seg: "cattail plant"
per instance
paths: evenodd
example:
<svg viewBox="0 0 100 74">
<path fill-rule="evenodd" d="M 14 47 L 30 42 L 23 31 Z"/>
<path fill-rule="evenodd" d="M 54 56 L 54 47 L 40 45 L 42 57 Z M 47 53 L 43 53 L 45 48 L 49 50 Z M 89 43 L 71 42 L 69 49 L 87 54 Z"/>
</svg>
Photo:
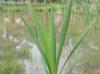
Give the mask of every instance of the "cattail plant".
<svg viewBox="0 0 100 74">
<path fill-rule="evenodd" d="M 25 26 L 25 27 L 31 36 L 33 40 L 37 46 L 40 52 L 44 62 L 44 67 L 46 71 L 46 74 L 59 74 L 58 72 L 59 62 L 61 55 L 64 45 L 67 31 L 68 31 L 68 28 L 71 16 L 72 4 L 73 6 L 72 1 L 73 0 L 67 0 L 67 3 L 63 5 L 65 5 L 64 18 L 63 24 L 61 24 L 62 26 L 62 28 L 59 41 L 58 42 L 59 45 L 57 47 L 56 43 L 57 45 L 56 31 L 56 27 L 54 21 L 54 7 L 51 5 L 48 18 L 48 22 L 46 22 L 45 16 L 43 19 L 41 23 L 39 23 L 36 11 L 34 10 L 33 9 L 31 5 L 31 3 L 27 2 L 27 6 L 29 13 L 31 16 L 34 22 L 33 23 L 34 29 L 30 27 L 30 26 L 27 21 L 27 19 L 26 21 L 22 15 L 21 14 L 21 18 Z M 70 53 L 66 59 L 65 63 L 62 66 L 60 73 L 61 74 L 64 68 L 64 67 L 71 57 L 76 50 L 78 46 L 79 46 L 83 39 L 85 37 L 89 30 L 93 25 L 96 19 L 94 18 L 93 20 L 85 30 L 84 30 L 82 34 L 77 41 L 72 49 Z M 69 71 L 71 71 L 70 69 Z"/>
</svg>

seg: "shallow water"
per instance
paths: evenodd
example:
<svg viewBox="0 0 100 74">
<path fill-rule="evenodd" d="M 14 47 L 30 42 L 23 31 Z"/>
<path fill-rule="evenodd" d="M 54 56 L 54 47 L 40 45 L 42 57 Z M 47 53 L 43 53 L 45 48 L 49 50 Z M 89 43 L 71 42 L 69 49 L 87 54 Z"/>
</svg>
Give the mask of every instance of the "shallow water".
<svg viewBox="0 0 100 74">
<path fill-rule="evenodd" d="M 40 53 L 38 50 L 38 49 L 34 43 L 32 41 L 30 37 L 27 33 L 23 27 L 23 25 L 20 19 L 21 18 L 15 17 L 15 19 L 12 24 L 12 20 L 14 19 L 9 19 L 12 17 L 4 17 L 3 22 L 0 20 L 3 23 L 0 23 L 0 37 L 4 37 L 2 38 L 7 39 L 7 38 L 11 41 L 16 44 L 16 50 L 20 49 L 23 44 L 28 44 L 26 45 L 30 46 L 30 53 L 32 56 L 32 61 L 30 62 L 31 61 L 24 59 L 26 60 L 22 60 L 24 61 L 24 66 L 25 64 L 24 68 L 25 70 L 24 74 L 44 74 L 45 72 L 44 70 L 42 61 Z M 100 49 L 99 51 L 100 47 L 100 33 L 99 35 L 100 31 L 100 28 L 95 29 L 91 30 L 81 44 L 77 51 L 72 58 L 72 59 L 69 63 L 68 61 L 68 66 L 67 64 L 64 70 L 63 69 L 63 74 L 66 74 L 67 70 L 69 67 L 71 63 L 70 62 L 72 62 L 76 60 L 77 59 L 79 59 L 79 62 L 78 63 L 73 70 L 73 73 L 71 74 L 100 74 L 100 59 L 99 61 L 100 57 Z M 76 42 L 82 31 L 84 27 L 79 25 L 81 24 L 79 22 L 77 26 L 72 24 L 69 28 L 71 29 L 68 31 L 68 35 L 66 41 L 65 47 L 62 53 L 61 59 L 60 61 L 59 68 L 58 72 L 61 68 L 63 63 L 64 63 L 65 59 L 68 55 L 73 47 L 74 43 Z M 61 26 L 57 25 L 57 39 L 59 38 L 59 34 L 61 31 Z M 75 18 L 74 20 L 73 18 L 74 22 L 72 23 L 77 23 Z M 60 18 L 55 21 L 61 20 L 61 16 Z M 80 54 L 81 58 L 76 57 L 79 56 Z M 58 23 L 57 21 L 56 23 Z M 0 43 L 2 43 L 1 41 Z"/>
</svg>

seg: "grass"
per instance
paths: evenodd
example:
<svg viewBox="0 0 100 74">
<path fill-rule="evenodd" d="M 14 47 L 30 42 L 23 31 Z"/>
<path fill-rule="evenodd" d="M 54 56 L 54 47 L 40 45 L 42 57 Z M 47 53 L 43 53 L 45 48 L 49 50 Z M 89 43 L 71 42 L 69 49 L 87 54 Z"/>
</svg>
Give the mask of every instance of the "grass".
<svg viewBox="0 0 100 74">
<path fill-rule="evenodd" d="M 12 61 L 2 63 L 1 65 L 0 63 L 0 73 L 3 74 L 22 74 L 20 72 L 22 69 L 22 65 L 18 62 L 16 60 L 12 60 Z"/>
<path fill-rule="evenodd" d="M 66 36 L 66 35 L 68 28 L 70 20 L 71 14 L 72 4 L 72 0 L 68 0 L 66 4 L 66 8 L 64 13 L 65 17 L 64 21 L 63 21 L 64 23 L 61 31 L 60 38 L 58 44 L 59 42 L 59 46 L 57 48 L 56 43 L 56 31 L 55 31 L 56 29 L 54 21 L 54 15 L 53 11 L 54 9 L 51 5 L 51 9 L 48 15 L 48 22 L 46 22 L 46 19 L 44 15 L 42 22 L 40 24 L 38 20 L 37 14 L 33 9 L 30 3 L 27 3 L 27 8 L 29 12 L 30 16 L 31 15 L 34 22 L 33 23 L 34 29 L 32 29 L 29 25 L 27 20 L 25 20 L 23 16 L 22 17 L 22 13 L 21 16 L 22 20 L 24 23 L 25 27 L 33 39 L 33 40 L 36 44 L 39 49 L 40 52 L 45 64 L 44 66 L 47 73 L 48 74 L 58 74 L 58 70 L 59 62 L 64 45 Z M 60 74 L 61 74 L 66 64 L 69 60 L 76 50 L 77 48 L 80 44 L 88 32 L 94 24 L 94 23 L 96 20 L 96 18 L 94 18 L 91 23 L 89 23 L 87 27 L 85 28 L 87 29 L 84 29 L 81 35 L 75 43 L 75 44 L 72 50 L 66 59 L 65 63 L 64 63 L 62 68 L 61 69 Z M 72 65 L 72 67 L 71 70 L 73 67 Z"/>
<path fill-rule="evenodd" d="M 22 60 L 23 61 L 25 59 L 29 61 L 31 61 L 31 55 L 29 54 L 29 50 L 30 48 L 29 47 L 25 45 L 26 46 L 23 45 L 20 49 L 16 51 L 16 47 L 15 49 L 16 45 L 16 44 L 9 40 L 6 40 L 0 36 L 0 74 L 20 74 L 25 73 L 23 71 L 24 67 L 24 63 L 22 63 L 18 60 Z"/>
<path fill-rule="evenodd" d="M 14 44 L 12 44 L 12 42 L 5 40 L 4 39 L 0 37 L 0 74 L 12 74 L 10 73 L 15 74 L 20 74 L 20 72 L 22 69 L 22 64 L 18 62 L 17 58 L 16 60 L 16 55 L 18 54 L 15 53 Z"/>
</svg>

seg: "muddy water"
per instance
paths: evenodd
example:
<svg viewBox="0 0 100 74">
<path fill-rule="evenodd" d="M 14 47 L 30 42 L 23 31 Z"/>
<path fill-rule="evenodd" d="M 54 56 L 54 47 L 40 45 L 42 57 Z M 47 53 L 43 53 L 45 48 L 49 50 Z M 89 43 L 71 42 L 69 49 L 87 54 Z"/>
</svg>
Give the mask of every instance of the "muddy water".
<svg viewBox="0 0 100 74">
<path fill-rule="evenodd" d="M 31 47 L 30 54 L 32 54 L 32 60 L 33 58 L 32 62 L 28 61 L 29 60 L 24 60 L 25 68 L 24 66 L 25 72 L 25 74 L 44 74 L 45 72 L 43 66 L 43 64 L 41 58 L 40 52 L 39 52 L 37 47 L 33 42 L 29 41 L 26 39 L 22 39 L 22 41 L 18 40 L 18 39 L 13 37 L 13 35 L 10 35 L 9 40 L 13 41 L 15 44 L 17 39 L 18 44 L 19 45 L 15 47 L 18 49 L 25 43 Z M 94 37 L 94 34 L 87 35 L 87 36 L 86 40 L 83 41 L 83 45 L 82 43 L 81 45 L 78 49 L 77 54 L 76 52 L 75 56 L 72 61 L 68 62 L 68 66 L 67 64 L 64 70 L 63 69 L 63 74 L 66 74 L 67 70 L 65 69 L 69 69 L 68 68 L 71 64 L 71 62 L 75 61 L 76 58 L 77 60 L 77 56 L 81 55 L 83 57 L 85 53 L 85 55 L 89 54 L 86 52 L 93 53 L 92 55 L 96 56 L 95 54 L 98 52 L 100 52 L 99 50 L 100 48 L 100 43 L 99 39 L 100 35 L 98 35 L 98 32 L 100 31 L 96 31 L 97 35 L 96 33 Z M 64 63 L 66 56 L 68 56 L 69 53 L 73 47 L 74 43 L 74 40 L 70 37 L 68 41 L 65 46 L 64 51 L 63 49 L 63 54 L 61 58 L 60 64 L 59 65 L 59 69 L 61 69 L 63 63 Z M 83 69 L 84 67 L 80 69 L 79 66 L 83 65 L 81 63 L 83 62 L 79 63 L 78 63 L 74 69 L 72 74 L 80 74 L 80 70 Z M 95 71 L 94 72 L 99 72 L 100 73 L 98 70 L 99 68 L 96 69 L 96 71 L 95 68 L 94 69 Z M 95 66 L 97 64 L 95 64 L 91 61 L 89 62 L 93 63 L 91 64 Z M 95 61 L 98 60 L 97 58 Z M 97 67 L 100 66 L 99 64 Z M 99 55 L 100 54 L 96 55 L 99 56 Z M 93 56 L 92 59 L 94 59 Z M 90 36 L 91 35 L 91 39 Z"/>
<path fill-rule="evenodd" d="M 18 45 L 17 47 L 16 45 L 16 49 L 18 49 L 25 43 L 27 43 L 27 45 L 31 46 L 30 50 L 31 48 L 30 54 L 32 54 L 32 62 L 28 61 L 29 60 L 24 60 L 25 68 L 25 72 L 23 73 L 28 74 L 44 74 L 45 72 L 44 70 L 42 61 L 40 53 L 38 50 L 38 49 L 34 43 L 30 41 L 31 39 L 28 35 L 23 27 L 23 24 L 20 18 L 16 12 L 14 15 L 6 15 L 2 16 L 2 20 L 0 17 L 0 34 L 1 32 L 0 36 L 1 36 L 6 39 L 7 38 Z M 76 56 L 69 62 L 68 61 L 68 65 L 66 65 L 65 70 L 64 68 L 63 74 L 66 74 L 67 70 L 70 65 L 70 62 L 71 62 L 75 61 L 76 58 L 77 60 L 77 56 L 81 55 L 83 59 L 85 58 L 89 58 L 84 60 L 79 60 L 81 61 L 75 66 L 75 69 L 74 69 L 72 74 L 78 74 L 82 73 L 89 74 L 100 74 L 99 69 L 100 71 L 100 66 L 98 62 L 100 57 L 97 56 L 100 56 L 99 54 L 100 50 L 99 52 L 100 46 L 100 39 L 99 41 L 100 35 L 100 29 L 98 28 L 99 29 L 91 30 L 91 31 L 87 36 L 81 45 L 78 49 L 77 53 L 75 54 Z M 84 25 L 78 20 L 78 15 L 73 15 L 74 18 L 70 19 L 73 21 L 69 23 L 71 24 L 70 25 L 68 35 L 66 41 L 67 39 L 66 45 L 65 43 L 65 47 L 63 51 L 63 56 L 62 54 L 61 60 L 59 66 L 59 71 L 61 68 L 63 63 L 64 63 L 66 56 L 68 56 L 69 53 L 73 47 L 74 44 L 80 35 L 83 29 L 84 29 Z M 55 14 L 55 23 L 57 24 L 56 28 L 57 26 L 57 37 L 58 39 L 61 31 L 61 27 L 63 22 L 59 22 L 62 21 L 63 14 L 59 12 L 56 16 Z M 32 20 L 31 19 L 27 14 L 26 12 L 25 14 L 26 18 L 30 21 L 30 24 L 32 24 Z M 41 18 L 41 13 L 40 15 L 40 20 Z M 87 72 L 86 69 L 89 69 Z M 91 61 L 87 60 L 90 59 Z M 93 72 L 93 73 L 91 72 L 92 70 Z M 94 61 L 92 60 L 94 60 L 96 61 Z M 81 62 L 83 61 L 83 63 Z M 90 61 L 91 63 L 89 63 Z M 90 64 L 92 63 L 92 65 Z M 90 53 L 92 54 L 89 54 Z M 88 54 L 90 55 L 87 55 Z M 96 57 L 93 57 L 94 56 Z M 98 63 L 95 63 L 96 62 Z"/>
</svg>

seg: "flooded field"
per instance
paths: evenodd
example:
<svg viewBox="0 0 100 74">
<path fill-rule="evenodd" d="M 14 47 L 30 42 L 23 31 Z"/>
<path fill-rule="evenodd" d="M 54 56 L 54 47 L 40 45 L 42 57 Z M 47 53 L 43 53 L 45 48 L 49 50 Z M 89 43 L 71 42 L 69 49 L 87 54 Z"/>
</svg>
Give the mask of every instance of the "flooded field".
<svg viewBox="0 0 100 74">
<path fill-rule="evenodd" d="M 37 47 L 32 40 L 30 36 L 27 32 L 20 17 L 19 17 L 18 13 L 14 12 L 16 13 L 11 14 L 5 13 L 2 15 L 0 15 L 0 70 L 0 72 L 2 67 L 1 64 L 9 63 L 8 61 L 11 61 L 14 65 L 14 66 L 18 65 L 17 66 L 17 72 L 20 71 L 22 72 L 18 74 L 45 74 L 45 73 L 42 60 L 43 60 L 41 57 L 40 52 L 39 52 Z M 100 23 L 99 23 L 100 21 L 97 21 L 96 25 L 91 29 L 83 41 L 78 48 L 78 50 L 73 54 L 72 58 L 68 63 L 63 71 L 63 74 L 66 74 L 68 67 L 70 67 L 72 65 L 71 63 L 75 62 L 77 58 L 78 61 L 73 70 L 71 74 L 100 74 Z M 61 68 L 65 60 L 64 60 L 67 56 L 73 47 L 75 43 L 78 39 L 82 32 L 86 27 L 80 19 L 79 15 L 73 14 L 70 24 L 68 33 L 67 34 L 66 42 L 61 58 L 59 69 Z M 63 14 L 61 13 L 59 14 L 55 14 L 55 19 L 56 27 L 57 37 L 59 40 L 59 35 L 61 30 L 62 22 L 63 24 L 62 20 Z M 26 19 L 30 21 L 30 25 L 32 26 L 32 22 L 33 23 L 30 17 L 27 13 L 27 12 L 24 14 Z M 39 15 L 40 22 L 43 15 L 43 12 L 42 15 L 40 13 Z M 13 59 L 17 62 L 13 62 L 12 60 Z M 3 68 L 5 71 L 6 69 L 3 66 Z M 48 17 L 49 16 L 45 17 L 48 18 Z M 49 19 L 45 20 L 48 21 L 48 20 Z M 16 71 L 16 70 L 12 70 L 15 71 Z M 5 53 L 6 55 L 4 55 Z M 9 56 L 7 57 L 5 56 Z M 6 59 L 8 58 L 8 60 Z M 2 53 L 4 54 L 1 54 Z M 9 59 L 10 58 L 12 59 Z"/>
</svg>

